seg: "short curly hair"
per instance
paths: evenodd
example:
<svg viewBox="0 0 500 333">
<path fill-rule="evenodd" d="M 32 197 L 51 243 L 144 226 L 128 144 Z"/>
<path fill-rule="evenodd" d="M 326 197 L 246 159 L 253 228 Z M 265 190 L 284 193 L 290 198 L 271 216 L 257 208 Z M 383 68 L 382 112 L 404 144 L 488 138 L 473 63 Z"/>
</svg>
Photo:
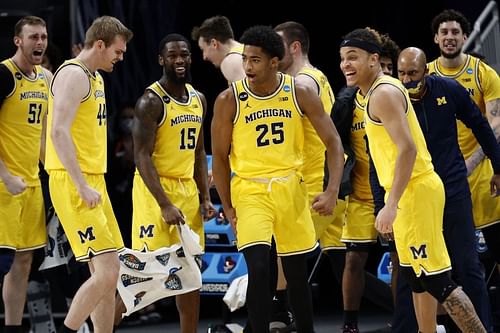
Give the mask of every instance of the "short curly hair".
<svg viewBox="0 0 500 333">
<path fill-rule="evenodd" d="M 257 25 L 247 29 L 243 34 L 240 40 L 243 44 L 261 47 L 265 53 L 271 57 L 276 57 L 280 60 L 284 57 L 285 51 L 283 40 L 281 36 L 269 26 Z"/>
<path fill-rule="evenodd" d="M 468 36 L 471 31 L 471 24 L 464 15 L 460 12 L 456 10 L 452 9 L 446 9 L 439 14 L 433 18 L 431 25 L 431 30 L 434 35 L 438 33 L 439 27 L 441 23 L 451 21 L 456 21 L 460 26 L 462 30 L 463 34 Z"/>
</svg>

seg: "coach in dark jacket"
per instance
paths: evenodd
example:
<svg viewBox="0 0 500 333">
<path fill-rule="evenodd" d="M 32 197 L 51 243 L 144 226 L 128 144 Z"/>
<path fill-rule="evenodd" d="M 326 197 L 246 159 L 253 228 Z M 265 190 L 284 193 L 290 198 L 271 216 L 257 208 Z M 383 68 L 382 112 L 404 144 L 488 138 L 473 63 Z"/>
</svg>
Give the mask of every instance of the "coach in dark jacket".
<svg viewBox="0 0 500 333">
<path fill-rule="evenodd" d="M 470 298 L 484 326 L 491 332 L 491 311 L 483 272 L 475 246 L 475 232 L 472 213 L 472 205 L 465 162 L 458 144 L 456 119 L 460 120 L 471 129 L 486 155 L 491 161 L 495 174 L 491 180 L 498 183 L 500 172 L 500 147 L 488 122 L 469 96 L 467 90 L 454 80 L 435 76 L 426 76 L 426 59 L 423 51 L 416 48 L 407 48 L 401 52 L 398 62 L 398 77 L 407 88 L 429 150 L 435 170 L 443 181 L 446 197 L 443 225 L 444 236 L 451 261 L 453 278 L 464 290 Z M 410 289 L 407 283 L 399 283 L 396 309 L 403 310 L 394 315 L 393 332 L 409 332 L 410 314 L 413 309 L 410 295 Z M 425 221 L 416 221 L 416 223 L 425 223 Z"/>
</svg>

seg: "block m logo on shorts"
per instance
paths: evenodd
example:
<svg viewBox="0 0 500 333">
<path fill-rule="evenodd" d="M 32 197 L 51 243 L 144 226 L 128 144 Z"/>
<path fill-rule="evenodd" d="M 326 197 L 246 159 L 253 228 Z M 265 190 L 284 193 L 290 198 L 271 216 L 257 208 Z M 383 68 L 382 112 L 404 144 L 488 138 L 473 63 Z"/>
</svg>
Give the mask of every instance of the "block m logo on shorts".
<svg viewBox="0 0 500 333">
<path fill-rule="evenodd" d="M 93 227 L 88 227 L 85 231 L 85 232 L 78 230 L 78 235 L 80 236 L 80 240 L 83 245 L 86 241 L 91 241 L 96 239 L 96 238 L 93 233 Z"/>
<path fill-rule="evenodd" d="M 153 233 L 154 225 L 151 224 L 146 226 L 142 225 L 140 227 L 140 238 L 149 237 L 149 238 L 153 237 Z"/>
<path fill-rule="evenodd" d="M 412 246 L 410 246 L 410 249 L 412 253 L 414 259 L 419 259 L 419 258 L 423 259 L 427 259 L 428 257 L 426 251 L 426 244 L 422 244 L 418 249 L 416 247 Z"/>
</svg>

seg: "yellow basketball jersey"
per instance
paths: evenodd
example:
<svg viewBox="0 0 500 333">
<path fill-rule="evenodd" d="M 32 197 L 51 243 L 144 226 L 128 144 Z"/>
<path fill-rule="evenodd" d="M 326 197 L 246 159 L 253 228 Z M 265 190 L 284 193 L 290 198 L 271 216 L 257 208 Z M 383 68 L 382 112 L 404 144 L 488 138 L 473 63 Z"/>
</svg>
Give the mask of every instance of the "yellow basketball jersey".
<svg viewBox="0 0 500 333">
<path fill-rule="evenodd" d="M 466 60 L 463 65 L 457 68 L 444 68 L 439 65 L 439 58 L 428 64 L 429 73 L 433 73 L 439 76 L 454 79 L 467 89 L 471 97 L 484 115 L 485 113 L 485 103 L 492 100 L 500 98 L 500 80 L 495 70 L 473 56 L 467 55 Z M 462 153 L 466 159 L 470 157 L 474 151 L 478 149 L 479 145 L 470 129 L 465 126 L 461 121 L 457 120 L 458 130 L 458 140 Z"/>
<path fill-rule="evenodd" d="M 231 48 L 226 56 L 230 54 L 238 54 L 242 55 L 243 53 L 244 48 L 244 44 L 241 44 L 235 47 Z"/>
<path fill-rule="evenodd" d="M 415 143 L 417 154 L 410 181 L 420 176 L 433 171 L 433 167 L 430 155 L 427 149 L 425 140 L 407 91 L 399 80 L 385 75 L 378 78 L 372 85 L 366 96 L 365 128 L 370 148 L 370 152 L 374 162 L 379 180 L 381 185 L 387 190 L 391 188 L 394 177 L 394 168 L 397 157 L 398 149 L 390 137 L 382 123 L 371 119 L 369 115 L 369 102 L 370 96 L 376 87 L 382 84 L 389 84 L 399 89 L 405 98 L 407 106 L 405 112 L 412 137 Z"/>
<path fill-rule="evenodd" d="M 152 159 L 159 175 L 164 177 L 181 178 L 192 178 L 194 173 L 195 149 L 198 141 L 203 119 L 203 106 L 200 97 L 194 88 L 190 85 L 186 83 L 186 88 L 188 95 L 188 100 L 184 103 L 176 100 L 165 91 L 158 81 L 146 88 L 158 96 L 163 104 L 163 118 L 158 126 Z"/>
<path fill-rule="evenodd" d="M 232 170 L 239 176 L 245 178 L 270 177 L 280 177 L 287 176 L 294 170 L 298 170 L 302 164 L 302 155 L 304 139 L 302 113 L 296 100 L 294 81 L 290 75 L 280 74 L 280 83 L 276 91 L 267 96 L 257 96 L 251 92 L 246 79 L 236 81 L 231 84 L 236 101 L 236 114 L 233 123 L 233 127 L 230 160 Z"/>
<path fill-rule="evenodd" d="M 351 128 L 350 139 L 352 149 L 353 149 L 356 160 L 352 173 L 352 177 L 353 195 L 360 200 L 373 200 L 369 180 L 369 161 L 366 144 L 365 117 L 365 100 L 358 89 L 355 99 L 355 107 L 353 111 L 353 120 Z"/>
<path fill-rule="evenodd" d="M 323 179 L 324 171 L 325 154 L 326 148 L 313 126 L 307 117 L 303 117 L 304 135 L 304 160 L 302 170 L 305 182 L 308 183 L 309 178 L 319 178 Z M 303 67 L 298 73 L 297 75 L 307 75 L 315 81 L 319 89 L 319 96 L 323 105 L 324 109 L 327 114 L 330 114 L 334 101 L 334 95 L 328 80 L 326 76 L 319 70 L 315 68 L 311 68 Z"/>
<path fill-rule="evenodd" d="M 35 78 L 28 78 L 10 58 L 2 62 L 10 71 L 14 79 L 14 88 L 4 100 L 0 109 L 0 156 L 11 174 L 22 177 L 28 186 L 35 186 L 40 184 L 38 174 L 38 162 L 40 154 L 40 147 L 42 123 L 47 111 L 48 99 L 48 90 L 49 84 L 41 66 L 35 66 Z"/>
<path fill-rule="evenodd" d="M 77 111 L 71 129 L 71 135 L 75 148 L 77 160 L 83 173 L 94 174 L 102 174 L 106 172 L 107 156 L 107 119 L 106 104 L 103 80 L 99 72 L 91 73 L 85 65 L 80 61 L 76 59 L 72 59 L 67 61 L 61 65 L 54 75 L 53 82 L 57 79 L 58 74 L 61 69 L 67 66 L 78 66 L 87 74 L 90 85 L 90 89 L 87 95 L 83 98 Z M 51 136 L 53 101 L 52 84 L 49 96 L 49 107 L 47 127 L 47 147 L 45 168 L 48 170 L 65 170 L 65 168 L 59 159 L 52 143 Z"/>
</svg>

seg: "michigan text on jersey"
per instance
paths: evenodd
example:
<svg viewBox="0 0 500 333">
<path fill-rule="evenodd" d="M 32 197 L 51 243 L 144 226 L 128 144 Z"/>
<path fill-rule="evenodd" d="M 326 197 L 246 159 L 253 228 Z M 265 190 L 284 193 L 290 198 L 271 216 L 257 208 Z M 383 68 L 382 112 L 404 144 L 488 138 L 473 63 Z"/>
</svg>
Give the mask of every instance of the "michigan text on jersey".
<svg viewBox="0 0 500 333">
<path fill-rule="evenodd" d="M 292 112 L 291 110 L 279 109 L 264 109 L 266 110 L 261 110 L 253 112 L 250 114 L 245 116 L 245 123 L 249 123 L 258 119 L 270 117 L 291 118 L 292 118 Z"/>
</svg>

